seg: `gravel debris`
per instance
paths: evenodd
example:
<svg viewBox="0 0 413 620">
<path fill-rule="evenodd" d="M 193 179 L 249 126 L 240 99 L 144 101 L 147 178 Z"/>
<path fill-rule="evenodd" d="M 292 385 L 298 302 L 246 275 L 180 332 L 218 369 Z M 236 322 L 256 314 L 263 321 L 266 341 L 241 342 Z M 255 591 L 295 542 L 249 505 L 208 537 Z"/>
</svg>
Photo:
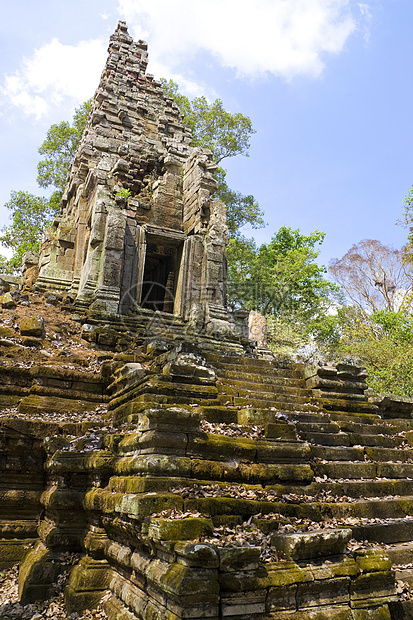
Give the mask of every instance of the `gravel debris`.
<svg viewBox="0 0 413 620">
<path fill-rule="evenodd" d="M 55 594 L 45 601 L 37 601 L 35 604 L 21 605 L 18 600 L 18 564 L 9 569 L 4 569 L 0 571 L 0 616 L 1 620 L 41 620 L 45 619 L 52 620 L 107 620 L 107 615 L 101 607 L 92 611 L 88 610 L 81 613 L 74 612 L 68 615 L 64 606 L 64 598 L 63 591 L 67 583 L 69 571 L 61 574 L 54 586 Z"/>
</svg>

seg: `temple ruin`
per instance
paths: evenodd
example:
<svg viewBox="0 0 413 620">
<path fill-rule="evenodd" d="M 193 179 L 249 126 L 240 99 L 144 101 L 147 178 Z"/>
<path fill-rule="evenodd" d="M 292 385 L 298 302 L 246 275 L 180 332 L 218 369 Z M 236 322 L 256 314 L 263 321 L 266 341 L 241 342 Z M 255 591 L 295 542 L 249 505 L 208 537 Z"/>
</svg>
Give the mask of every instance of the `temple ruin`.
<svg viewBox="0 0 413 620">
<path fill-rule="evenodd" d="M 133 41 L 122 21 L 110 39 L 108 59 L 95 95 L 88 123 L 72 166 L 60 214 L 42 250 L 35 289 L 21 288 L 17 280 L 2 278 L 0 326 L 0 563 L 3 568 L 19 562 L 19 595 L 22 606 L 52 596 L 58 576 L 69 573 L 64 595 L 68 613 L 102 606 L 109 620 L 393 620 L 413 618 L 413 419 L 410 399 L 370 396 L 364 369 L 345 364 L 307 366 L 275 357 L 266 346 L 263 325 L 249 338 L 247 313 L 229 314 L 225 296 L 225 248 L 227 240 L 225 205 L 213 200 L 215 165 L 208 151 L 191 146 L 191 136 L 172 100 L 164 96 L 160 83 L 146 73 L 147 44 Z M 256 330 L 261 317 L 251 317 Z"/>
<path fill-rule="evenodd" d="M 61 214 L 55 223 L 55 230 L 42 252 L 37 288 L 67 291 L 78 307 L 124 315 L 138 308 L 173 313 L 210 331 L 224 327 L 231 329 L 225 307 L 225 248 L 227 241 L 225 205 L 210 198 L 218 186 L 212 174 L 216 167 L 208 150 L 191 147 L 191 131 L 183 125 L 181 115 L 174 101 L 164 95 L 161 84 L 147 74 L 147 45 L 142 41 L 134 42 L 121 21 L 110 42 L 108 59 L 95 95 L 87 126 L 71 169 L 67 187 L 61 203 Z"/>
</svg>

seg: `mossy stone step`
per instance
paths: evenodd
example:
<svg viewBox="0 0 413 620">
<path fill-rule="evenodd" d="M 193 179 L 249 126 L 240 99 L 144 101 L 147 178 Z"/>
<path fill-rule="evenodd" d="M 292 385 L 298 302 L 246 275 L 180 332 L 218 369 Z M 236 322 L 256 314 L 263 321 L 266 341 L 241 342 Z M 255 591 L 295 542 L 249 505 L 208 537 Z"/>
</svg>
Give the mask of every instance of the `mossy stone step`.
<svg viewBox="0 0 413 620">
<path fill-rule="evenodd" d="M 93 411 L 96 407 L 98 403 L 96 401 L 88 400 L 79 401 L 70 397 L 69 393 L 67 398 L 62 398 L 54 396 L 44 396 L 36 394 L 30 394 L 23 398 L 18 405 L 18 409 L 20 413 L 42 415 L 46 412 L 63 413 L 67 414 L 72 413 L 77 415 L 87 411 Z"/>
<path fill-rule="evenodd" d="M 366 446 L 364 450 L 366 457 L 372 460 L 382 462 L 387 462 L 391 461 L 400 462 L 405 462 L 413 460 L 413 450 L 405 449 L 403 445 L 399 448 L 376 447 Z"/>
<path fill-rule="evenodd" d="M 233 405 L 242 407 L 249 406 L 260 409 L 275 407 L 278 411 L 289 411 L 293 412 L 298 411 L 308 412 L 312 411 L 319 412 L 319 406 L 306 402 L 289 402 L 280 397 L 279 399 L 274 397 L 269 399 L 238 397 L 232 397 Z M 225 399 L 231 398 L 226 395 L 217 395 L 221 402 L 226 402 Z"/>
<path fill-rule="evenodd" d="M 351 400 L 348 396 L 346 399 L 338 397 L 336 398 L 332 397 L 326 398 L 318 395 L 318 400 L 320 404 L 326 411 L 330 411 L 336 413 L 343 411 L 347 413 L 365 413 L 376 414 L 377 408 L 366 400 L 367 401 L 359 400 Z"/>
<path fill-rule="evenodd" d="M 225 423 L 229 424 L 233 423 L 237 423 L 238 419 L 237 417 L 239 409 L 238 407 L 224 406 L 200 406 L 195 409 L 200 412 L 203 419 L 209 422 L 214 423 Z"/>
<path fill-rule="evenodd" d="M 305 493 L 310 496 L 322 493 L 328 493 L 335 497 L 350 497 L 355 499 L 373 497 L 387 497 L 391 495 L 410 496 L 413 494 L 413 480 L 399 479 L 395 480 L 393 479 L 383 480 L 371 479 L 369 480 L 345 480 L 337 482 L 313 482 L 310 486 L 305 489 Z M 304 492 L 296 489 L 289 492 Z"/>
<path fill-rule="evenodd" d="M 380 435 L 365 435 L 365 436 L 352 433 L 346 433 L 340 432 L 335 434 L 311 432 L 302 432 L 298 431 L 299 436 L 310 443 L 325 446 L 341 446 L 345 447 L 356 446 L 382 447 L 389 448 L 394 448 L 401 445 L 404 441 L 398 437 L 391 437 Z"/>
<path fill-rule="evenodd" d="M 327 424 L 331 422 L 330 416 L 328 414 L 318 410 L 316 411 L 295 411 L 289 416 L 287 416 L 290 420 L 299 423 L 314 423 Z"/>
<path fill-rule="evenodd" d="M 311 457 L 314 458 L 330 461 L 363 461 L 365 453 L 363 447 L 352 447 L 330 446 L 323 446 L 310 444 L 311 453 Z"/>
<path fill-rule="evenodd" d="M 330 416 L 331 420 L 335 421 L 344 420 L 349 420 L 358 423 L 373 425 L 382 423 L 383 419 L 378 415 L 374 412 L 368 411 L 367 412 L 359 410 L 352 411 L 334 410 L 329 410 L 325 412 Z M 318 398 L 318 402 L 322 403 Z"/>
<path fill-rule="evenodd" d="M 268 363 L 260 368 L 251 365 L 239 364 L 214 364 L 218 376 L 224 376 L 228 378 L 234 378 L 236 374 L 239 378 L 241 373 L 248 375 L 252 375 L 255 380 L 259 377 L 268 377 L 276 379 L 291 380 L 299 381 L 301 386 L 305 388 L 305 382 L 302 376 L 301 372 L 295 370 L 280 368 L 269 366 Z"/>
<path fill-rule="evenodd" d="M 274 463 L 308 463 L 309 449 L 307 444 L 300 442 L 295 443 L 258 440 L 241 437 L 230 437 L 206 433 L 189 434 L 187 449 L 187 455 L 193 458 L 202 458 L 210 460 L 222 461 L 236 459 L 236 463 L 245 462 L 261 464 Z"/>
<path fill-rule="evenodd" d="M 386 546 L 385 550 L 393 565 L 411 564 L 413 560 L 413 541 L 404 542 L 391 544 Z"/>
<path fill-rule="evenodd" d="M 295 387 L 291 387 L 271 385 L 262 383 L 252 384 L 246 381 L 245 382 L 228 380 L 219 380 L 217 384 L 218 389 L 222 392 L 243 396 L 257 395 L 258 397 L 261 395 L 267 394 L 271 396 L 276 395 L 282 395 L 283 397 L 300 398 L 310 399 L 312 396 L 311 391 Z"/>
<path fill-rule="evenodd" d="M 378 522 L 366 523 L 352 527 L 353 533 L 353 537 L 359 540 L 365 540 L 388 544 L 400 543 L 405 542 L 409 542 L 413 540 L 413 519 L 409 518 L 405 519 L 401 518 L 391 518 Z"/>
<path fill-rule="evenodd" d="M 305 395 L 302 396 L 294 394 L 288 394 L 284 393 L 246 390 L 241 390 L 236 388 L 232 389 L 225 389 L 221 389 L 217 392 L 223 397 L 227 396 L 233 398 L 241 398 L 253 401 L 258 400 L 262 401 L 273 402 L 275 407 L 279 403 L 295 405 L 301 405 L 308 404 L 310 399 Z"/>
<path fill-rule="evenodd" d="M 304 463 L 289 463 L 263 464 L 248 463 L 234 464 L 230 462 L 208 461 L 205 459 L 192 459 L 191 464 L 191 476 L 212 481 L 225 481 L 230 483 L 275 485 L 280 484 L 307 484 L 313 480 L 313 472 L 309 465 Z"/>
<path fill-rule="evenodd" d="M 257 368 L 279 368 L 275 361 L 267 360 L 256 357 L 239 356 L 221 355 L 211 352 L 206 352 L 205 355 L 206 359 L 217 366 L 224 365 L 249 366 Z M 296 371 L 293 362 L 288 369 Z"/>
<path fill-rule="evenodd" d="M 391 436 L 399 432 L 396 426 L 381 424 L 380 423 L 374 424 L 370 424 L 356 423 L 352 421 L 346 420 L 335 420 L 336 424 L 338 424 L 343 432 L 350 432 L 359 434 L 364 435 L 379 434 Z"/>
<path fill-rule="evenodd" d="M 361 462 L 351 462 L 337 461 L 339 462 L 317 463 L 313 463 L 312 467 L 314 472 L 315 476 L 326 476 L 332 479 L 375 479 L 377 475 L 377 466 L 375 463 Z"/>
<path fill-rule="evenodd" d="M 322 446 L 350 447 L 352 444 L 348 435 L 349 434 L 341 433 L 337 433 L 333 434 L 329 433 L 305 432 L 298 432 L 300 438 L 312 444 Z"/>
<path fill-rule="evenodd" d="M 40 396 L 62 398 L 67 398 L 82 401 L 88 401 L 98 403 L 104 403 L 109 401 L 109 396 L 97 392 L 85 391 L 86 392 L 77 391 L 71 388 L 63 388 L 46 386 L 35 384 L 30 389 L 30 394 L 36 394 Z"/>
<path fill-rule="evenodd" d="M 222 372 L 217 368 L 217 375 L 223 380 L 246 382 L 253 384 L 264 384 L 299 388 L 306 389 L 304 380 L 300 378 L 289 377 L 283 374 L 277 374 L 273 371 L 257 373 L 249 373 L 241 371 L 231 371 L 229 370 Z"/>
<path fill-rule="evenodd" d="M 165 380 L 167 378 L 156 377 L 152 377 L 127 393 L 112 399 L 109 404 L 109 409 L 115 409 L 131 400 L 149 396 L 164 397 L 161 402 L 176 404 L 180 403 L 213 404 L 220 404 L 220 402 L 208 403 L 202 403 L 203 400 L 215 400 L 217 396 L 217 390 L 216 386 L 173 382 Z"/>
<path fill-rule="evenodd" d="M 271 541 L 271 545 L 278 551 L 283 552 L 288 559 L 299 561 L 331 556 L 336 556 L 344 554 L 346 546 L 352 536 L 351 529 L 342 528 L 340 529 L 324 529 L 293 533 L 273 534 Z"/>
<path fill-rule="evenodd" d="M 340 432 L 340 428 L 338 425 L 331 422 L 307 422 L 297 421 L 296 426 L 297 432 L 302 433 L 313 433 L 311 432 L 320 433 L 329 433 L 335 434 Z"/>
<path fill-rule="evenodd" d="M 337 518 L 342 518 L 353 517 L 362 519 L 366 519 L 366 523 L 370 520 L 377 520 L 381 521 L 392 520 L 403 520 L 410 515 L 413 509 L 413 496 L 406 496 L 402 498 L 387 497 L 363 499 L 351 502 L 339 502 L 335 503 L 325 502 L 315 502 L 315 506 L 319 506 L 325 516 Z M 413 531 L 413 518 L 412 521 L 412 533 Z M 362 523 L 359 527 L 364 527 Z M 394 542 L 399 541 L 396 538 Z M 409 522 L 408 518 L 405 522 Z"/>
</svg>

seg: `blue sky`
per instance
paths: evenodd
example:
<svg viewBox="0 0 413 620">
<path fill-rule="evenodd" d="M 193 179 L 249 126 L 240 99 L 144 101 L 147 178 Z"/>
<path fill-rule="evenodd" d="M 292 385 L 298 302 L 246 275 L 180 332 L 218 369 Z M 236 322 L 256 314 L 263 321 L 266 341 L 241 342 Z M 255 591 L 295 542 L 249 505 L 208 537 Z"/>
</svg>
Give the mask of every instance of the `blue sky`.
<svg viewBox="0 0 413 620">
<path fill-rule="evenodd" d="M 284 224 L 308 233 L 318 228 L 326 233 L 320 256 L 323 263 L 340 256 L 361 239 L 370 238 L 401 248 L 408 233 L 395 222 L 403 216 L 403 200 L 413 182 L 412 144 L 413 140 L 413 73 L 410 62 L 413 57 L 413 0 L 208 0 L 0 0 L 0 226 L 7 224 L 8 211 L 3 207 L 13 189 L 45 194 L 36 184 L 38 149 L 50 124 L 71 119 L 75 107 L 93 94 L 105 61 L 109 37 L 119 19 L 126 19 L 131 36 L 149 41 L 149 72 L 158 77 L 174 78 L 186 94 L 221 98 L 228 110 L 249 115 L 257 132 L 253 137 L 249 158 L 239 157 L 227 162 L 229 185 L 234 189 L 257 197 L 269 226 L 253 233 L 258 242 L 266 242 Z"/>
</svg>

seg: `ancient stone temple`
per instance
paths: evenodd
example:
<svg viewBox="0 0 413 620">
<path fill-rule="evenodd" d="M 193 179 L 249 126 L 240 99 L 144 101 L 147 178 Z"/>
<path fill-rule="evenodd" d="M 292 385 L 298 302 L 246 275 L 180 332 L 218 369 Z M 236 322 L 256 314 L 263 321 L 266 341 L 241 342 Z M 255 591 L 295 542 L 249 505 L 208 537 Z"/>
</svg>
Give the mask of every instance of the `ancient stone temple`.
<svg viewBox="0 0 413 620">
<path fill-rule="evenodd" d="M 246 313 L 231 317 L 225 307 L 225 206 L 210 199 L 216 186 L 209 152 L 190 147 L 191 137 L 174 105 L 151 76 L 146 75 L 146 44 L 133 42 L 121 21 L 110 42 L 109 55 L 92 107 L 89 121 L 72 167 L 59 218 L 41 253 L 39 277 L 33 289 L 27 283 L 37 274 L 36 265 L 22 288 L 18 278 L 0 277 L 0 539 L 0 569 L 19 563 L 19 608 L 0 604 L 0 618 L 36 618 L 34 607 L 63 588 L 67 614 L 99 608 L 111 620 L 406 620 L 413 617 L 413 400 L 388 396 L 370 396 L 365 370 L 348 364 L 307 366 L 275 355 L 265 346 L 265 324 L 259 314 L 250 316 L 250 336 L 244 332 Z M 52 606 L 41 617 L 55 617 Z"/>
<path fill-rule="evenodd" d="M 128 313 L 137 307 L 176 314 L 199 325 L 214 329 L 214 320 L 226 321 L 224 279 L 227 236 L 225 205 L 211 199 L 217 185 L 212 173 L 216 167 L 208 150 L 191 147 L 191 132 L 182 123 L 181 114 L 171 98 L 165 97 L 161 84 L 147 74 L 147 45 L 142 41 L 134 42 L 128 34 L 125 22 L 120 22 L 110 42 L 108 59 L 95 95 L 89 120 L 70 172 L 67 188 L 62 200 L 61 213 L 55 223 L 55 229 L 42 252 L 37 288 L 66 291 L 78 306 L 111 313 Z"/>
</svg>

